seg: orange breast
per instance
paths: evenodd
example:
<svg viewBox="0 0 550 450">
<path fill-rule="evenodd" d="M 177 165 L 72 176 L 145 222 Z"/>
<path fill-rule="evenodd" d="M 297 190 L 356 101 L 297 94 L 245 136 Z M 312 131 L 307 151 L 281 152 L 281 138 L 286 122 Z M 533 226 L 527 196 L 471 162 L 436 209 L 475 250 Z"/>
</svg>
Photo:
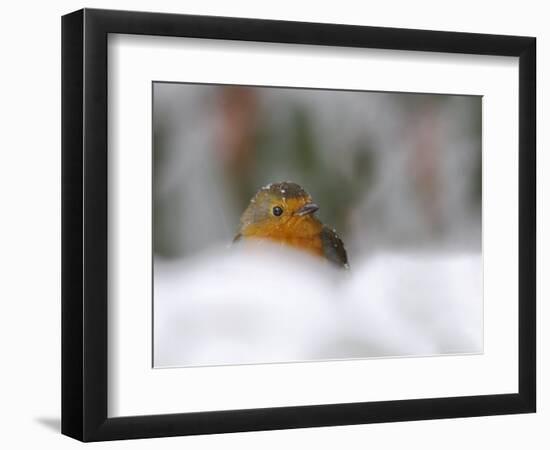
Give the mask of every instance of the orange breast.
<svg viewBox="0 0 550 450">
<path fill-rule="evenodd" d="M 303 250 L 315 255 L 324 256 L 321 235 L 322 224 L 317 219 L 308 217 L 295 221 L 289 221 L 284 224 L 276 222 L 267 222 L 249 227 L 243 235 L 245 238 L 262 239 L 268 239 L 277 243 Z"/>
<path fill-rule="evenodd" d="M 286 236 L 276 237 L 270 238 L 275 241 L 279 242 L 284 245 L 286 245 L 303 250 L 308 251 L 308 252 L 319 256 L 323 256 L 322 242 L 319 234 L 316 236 L 306 237 Z"/>
</svg>

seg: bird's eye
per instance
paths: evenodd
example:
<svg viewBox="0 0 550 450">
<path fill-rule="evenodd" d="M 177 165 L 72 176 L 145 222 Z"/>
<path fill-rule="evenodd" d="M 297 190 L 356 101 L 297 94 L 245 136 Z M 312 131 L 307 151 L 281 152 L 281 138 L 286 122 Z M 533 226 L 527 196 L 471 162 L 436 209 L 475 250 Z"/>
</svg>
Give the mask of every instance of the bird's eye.
<svg viewBox="0 0 550 450">
<path fill-rule="evenodd" d="M 275 206 L 273 209 L 273 215 L 277 216 L 281 216 L 283 212 L 283 209 L 279 206 Z"/>
</svg>

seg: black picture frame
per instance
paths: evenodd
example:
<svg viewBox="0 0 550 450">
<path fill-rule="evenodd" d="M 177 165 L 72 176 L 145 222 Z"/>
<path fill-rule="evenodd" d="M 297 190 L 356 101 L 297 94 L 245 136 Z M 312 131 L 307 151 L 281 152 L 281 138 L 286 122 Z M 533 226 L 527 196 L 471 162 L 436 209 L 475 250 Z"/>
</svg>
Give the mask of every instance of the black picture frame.
<svg viewBox="0 0 550 450">
<path fill-rule="evenodd" d="M 536 404 L 536 56 L 536 39 L 531 37 L 479 34 L 234 18 L 84 9 L 62 17 L 62 433 L 83 441 L 92 441 L 339 425 L 535 412 Z M 109 33 L 200 38 L 384 49 L 508 56 L 519 57 L 519 285 L 518 296 L 519 318 L 519 381 L 518 392 L 493 395 L 285 407 L 107 418 L 108 379 L 107 372 L 107 229 L 107 37 Z"/>
</svg>

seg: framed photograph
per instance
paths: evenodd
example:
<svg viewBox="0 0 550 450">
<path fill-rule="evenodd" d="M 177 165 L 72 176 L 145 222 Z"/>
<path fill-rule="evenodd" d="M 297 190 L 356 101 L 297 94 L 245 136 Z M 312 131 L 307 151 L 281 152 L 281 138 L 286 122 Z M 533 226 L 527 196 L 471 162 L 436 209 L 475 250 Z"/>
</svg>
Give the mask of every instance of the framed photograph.
<svg viewBox="0 0 550 450">
<path fill-rule="evenodd" d="M 62 433 L 83 441 L 94 441 L 535 412 L 536 401 L 536 76 L 536 39 L 524 37 L 232 18 L 84 9 L 62 17 Z"/>
</svg>

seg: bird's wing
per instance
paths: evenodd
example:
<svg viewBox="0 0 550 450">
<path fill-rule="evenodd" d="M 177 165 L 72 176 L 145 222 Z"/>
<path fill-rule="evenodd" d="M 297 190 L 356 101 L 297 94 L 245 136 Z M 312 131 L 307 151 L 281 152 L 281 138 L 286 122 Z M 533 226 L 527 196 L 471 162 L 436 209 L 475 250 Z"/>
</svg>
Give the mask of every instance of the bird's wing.
<svg viewBox="0 0 550 450">
<path fill-rule="evenodd" d="M 238 242 L 242 237 L 241 233 L 239 233 L 234 237 L 233 242 L 234 243 Z"/>
<path fill-rule="evenodd" d="M 321 237 L 322 241 L 324 254 L 327 259 L 341 267 L 345 268 L 349 268 L 346 250 L 342 241 L 338 236 L 335 231 L 325 226 L 323 226 L 321 233 Z"/>
</svg>

